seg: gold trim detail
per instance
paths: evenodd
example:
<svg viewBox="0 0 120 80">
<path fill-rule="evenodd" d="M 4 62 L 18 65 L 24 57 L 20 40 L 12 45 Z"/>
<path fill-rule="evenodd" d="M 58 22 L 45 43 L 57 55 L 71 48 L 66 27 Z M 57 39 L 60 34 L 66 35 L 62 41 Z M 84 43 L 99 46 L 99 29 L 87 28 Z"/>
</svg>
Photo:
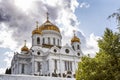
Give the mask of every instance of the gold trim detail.
<svg viewBox="0 0 120 80">
<path fill-rule="evenodd" d="M 46 44 L 42 44 L 42 47 L 49 48 L 53 47 L 55 45 Z M 61 48 L 61 46 L 56 46 L 59 48 Z"/>
</svg>

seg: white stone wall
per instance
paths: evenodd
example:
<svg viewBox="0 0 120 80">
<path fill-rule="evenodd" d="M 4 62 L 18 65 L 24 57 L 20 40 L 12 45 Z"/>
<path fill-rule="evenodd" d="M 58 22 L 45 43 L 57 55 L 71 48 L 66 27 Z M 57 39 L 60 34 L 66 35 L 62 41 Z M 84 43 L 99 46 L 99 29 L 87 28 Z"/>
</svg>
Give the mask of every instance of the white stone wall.
<svg viewBox="0 0 120 80">
<path fill-rule="evenodd" d="M 0 75 L 0 80 L 75 80 L 75 78 L 68 78 L 54 77 L 50 77 L 44 76 L 40 76 L 26 75 Z"/>
<path fill-rule="evenodd" d="M 30 75 L 34 74 L 36 75 L 40 74 L 38 70 L 37 69 L 38 67 L 37 62 L 41 62 L 42 67 L 41 74 L 42 75 L 48 75 L 50 72 L 50 75 L 51 77 L 53 72 L 54 74 L 55 64 L 54 60 L 57 60 L 57 69 L 56 73 L 58 74 L 61 73 L 61 77 L 64 72 L 66 74 L 68 70 L 66 72 L 65 69 L 65 61 L 69 61 L 72 62 L 72 73 L 71 77 L 73 77 L 73 73 L 74 75 L 77 68 L 77 64 L 80 60 L 80 56 L 77 56 L 77 53 L 82 50 L 80 49 L 81 50 L 73 50 L 72 47 L 67 44 L 66 45 L 61 47 L 62 48 L 59 48 L 55 46 L 50 49 L 48 48 L 44 48 L 40 46 L 36 46 L 37 45 L 37 37 L 39 36 L 41 41 L 40 42 L 42 46 L 42 40 L 43 36 L 45 39 L 45 43 L 48 44 L 48 37 L 49 37 L 51 42 L 49 43 L 53 44 L 53 38 L 57 39 L 56 40 L 56 43 L 54 44 L 58 44 L 57 40 L 58 38 L 60 42 L 59 43 L 61 46 L 61 40 L 62 38 L 59 33 L 57 33 L 49 31 L 44 31 L 42 35 L 34 34 L 34 36 L 32 36 L 32 44 L 35 45 L 34 47 L 33 45 L 30 51 L 31 52 L 27 54 L 29 55 L 23 54 L 17 54 L 19 55 L 18 62 L 16 62 L 18 65 L 18 67 L 16 71 L 19 73 L 14 72 L 16 73 L 13 74 L 21 74 L 21 64 L 26 64 L 25 69 L 25 74 L 30 74 Z M 73 45 L 75 46 L 75 49 L 77 49 L 77 45 L 79 44 L 79 45 L 81 44 L 77 42 L 76 44 L 76 41 Z M 47 60 L 49 63 L 49 70 L 48 70 L 47 66 L 48 68 Z M 30 57 L 30 60 L 25 59 L 28 57 Z M 37 54 L 38 50 L 40 53 L 40 55 Z M 69 52 L 65 51 L 68 50 L 69 50 Z M 31 54 L 33 55 L 30 55 Z"/>
<path fill-rule="evenodd" d="M 54 37 L 55 39 L 55 45 L 59 46 L 62 46 L 61 45 L 61 40 L 62 38 L 60 33 L 53 31 L 49 30 L 45 30 L 42 32 L 42 36 L 45 40 L 45 44 L 48 44 L 48 36 L 50 39 L 50 45 L 54 45 L 53 40 Z M 59 40 L 59 45 L 58 44 L 58 38 Z"/>
</svg>

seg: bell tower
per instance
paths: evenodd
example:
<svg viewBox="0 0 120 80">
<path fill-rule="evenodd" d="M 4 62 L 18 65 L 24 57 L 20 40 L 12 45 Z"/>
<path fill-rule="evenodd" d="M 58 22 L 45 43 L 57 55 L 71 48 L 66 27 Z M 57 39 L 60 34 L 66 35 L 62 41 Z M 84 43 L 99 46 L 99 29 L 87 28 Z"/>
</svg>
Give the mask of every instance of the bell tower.
<svg viewBox="0 0 120 80">
<path fill-rule="evenodd" d="M 73 50 L 76 51 L 78 56 L 82 55 L 80 56 L 84 55 L 83 54 L 81 50 L 81 44 L 80 39 L 76 36 L 75 31 L 74 29 L 73 32 L 74 34 L 72 39 L 71 40 L 71 45 Z"/>
<path fill-rule="evenodd" d="M 36 27 L 32 32 L 32 46 L 41 46 L 42 44 L 42 40 L 41 33 L 38 26 L 38 21 L 36 21 Z"/>
</svg>

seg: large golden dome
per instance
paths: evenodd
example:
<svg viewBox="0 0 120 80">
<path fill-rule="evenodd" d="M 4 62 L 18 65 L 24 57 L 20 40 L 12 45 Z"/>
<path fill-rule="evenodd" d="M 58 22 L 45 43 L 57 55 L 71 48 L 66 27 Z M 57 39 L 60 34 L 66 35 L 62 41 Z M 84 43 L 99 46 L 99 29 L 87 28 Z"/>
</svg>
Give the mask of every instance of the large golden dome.
<svg viewBox="0 0 120 80">
<path fill-rule="evenodd" d="M 48 17 L 49 13 L 47 13 L 47 20 L 44 24 L 39 27 L 41 33 L 43 30 L 51 30 L 56 31 L 60 33 L 60 31 L 58 27 L 50 22 L 49 19 L 49 15 Z"/>
<path fill-rule="evenodd" d="M 80 39 L 75 35 L 75 31 L 74 34 L 74 35 L 72 39 L 71 38 L 71 43 L 76 42 L 80 42 Z"/>
<path fill-rule="evenodd" d="M 60 31 L 58 27 L 50 22 L 48 19 L 44 24 L 39 27 L 40 32 L 42 32 L 44 30 L 51 30 L 56 31 L 60 33 Z"/>
<path fill-rule="evenodd" d="M 25 39 L 25 44 L 24 45 L 21 49 L 21 51 L 29 51 L 28 47 L 26 45 L 26 41 Z"/>
<path fill-rule="evenodd" d="M 31 32 L 33 33 L 31 34 L 42 34 L 42 31 L 47 30 L 52 30 L 60 33 L 60 31 L 58 27 L 50 22 L 49 20 L 48 13 L 47 14 L 47 19 L 45 23 L 43 23 L 39 28 L 38 26 L 38 22 L 36 22 L 36 23 L 37 28 Z"/>
</svg>

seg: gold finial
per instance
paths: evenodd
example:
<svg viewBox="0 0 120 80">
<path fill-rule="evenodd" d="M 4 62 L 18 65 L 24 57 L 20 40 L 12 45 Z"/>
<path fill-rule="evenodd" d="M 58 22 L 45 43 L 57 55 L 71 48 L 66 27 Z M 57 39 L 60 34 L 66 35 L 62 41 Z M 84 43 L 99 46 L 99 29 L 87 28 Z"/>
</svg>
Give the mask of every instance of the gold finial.
<svg viewBox="0 0 120 80">
<path fill-rule="evenodd" d="M 26 40 L 24 40 L 24 46 L 26 46 Z"/>
<path fill-rule="evenodd" d="M 29 50 L 26 45 L 26 40 L 24 40 L 24 45 L 21 49 L 21 51 L 28 51 Z"/>
<path fill-rule="evenodd" d="M 36 21 L 36 26 L 38 29 L 38 21 Z"/>
<path fill-rule="evenodd" d="M 49 13 L 47 11 L 46 16 L 47 14 L 47 21 L 49 18 Z"/>
<path fill-rule="evenodd" d="M 80 44 L 80 40 L 75 34 L 75 30 L 73 30 L 74 35 L 72 39 L 71 38 L 71 43 L 75 42 L 79 42 Z"/>
</svg>

